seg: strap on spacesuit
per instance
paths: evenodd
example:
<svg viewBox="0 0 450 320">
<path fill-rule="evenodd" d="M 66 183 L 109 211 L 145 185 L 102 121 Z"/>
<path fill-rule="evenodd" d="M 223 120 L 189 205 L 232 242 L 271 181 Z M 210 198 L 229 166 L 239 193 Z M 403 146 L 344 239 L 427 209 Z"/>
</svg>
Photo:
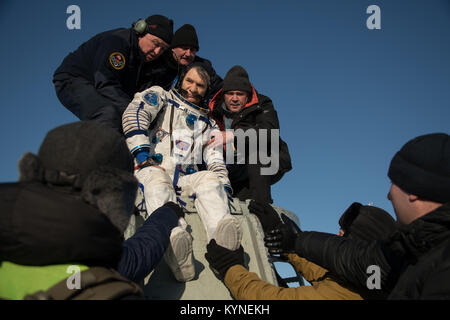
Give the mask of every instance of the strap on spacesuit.
<svg viewBox="0 0 450 320">
<path fill-rule="evenodd" d="M 175 167 L 175 169 L 173 181 L 173 186 L 175 191 L 177 202 L 181 205 L 185 207 L 186 206 L 186 202 L 185 202 L 180 199 L 181 193 L 181 187 L 178 186 L 177 183 L 178 185 L 179 176 L 182 171 L 181 166 L 181 164 L 177 164 Z"/>
</svg>

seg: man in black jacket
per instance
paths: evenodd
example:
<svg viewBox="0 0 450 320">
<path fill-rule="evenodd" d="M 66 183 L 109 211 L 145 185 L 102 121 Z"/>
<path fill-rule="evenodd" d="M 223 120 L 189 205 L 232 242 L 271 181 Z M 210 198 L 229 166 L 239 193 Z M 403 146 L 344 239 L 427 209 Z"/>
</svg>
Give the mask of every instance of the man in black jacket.
<svg viewBox="0 0 450 320">
<path fill-rule="evenodd" d="M 132 28 L 122 28 L 100 33 L 81 45 L 78 49 L 68 55 L 54 73 L 54 82 L 57 95 L 62 104 L 81 120 L 95 120 L 103 123 L 121 132 L 121 116 L 136 92 L 141 91 L 150 80 L 148 77 L 152 68 L 152 62 L 158 59 L 169 46 L 173 35 L 173 21 L 164 16 L 158 15 L 153 15 L 144 20 L 142 19 L 134 23 Z"/>
<path fill-rule="evenodd" d="M 169 203 L 155 210 L 133 236 L 124 241 L 123 234 L 133 213 L 138 182 L 133 175 L 133 161 L 123 136 L 110 128 L 92 121 L 80 121 L 55 128 L 46 135 L 37 155 L 26 153 L 19 161 L 19 183 L 0 183 L 0 298 L 19 299 L 38 290 L 45 290 L 68 277 L 66 269 L 74 264 L 83 271 L 102 270 L 125 286 L 125 292 L 120 291 L 115 298 L 124 298 L 123 294 L 131 293 L 135 299 L 141 290 L 132 281 L 141 282 L 161 259 L 168 245 L 171 230 L 177 226 L 179 217 L 185 216 L 180 207 L 174 203 Z M 95 289 L 91 295 L 93 299 L 108 299 L 110 294 L 95 296 Z M 65 299 L 59 294 L 52 299 Z"/>
<path fill-rule="evenodd" d="M 318 232 L 300 232 L 296 237 L 287 224 L 281 225 L 271 231 L 266 243 L 271 253 L 294 252 L 326 268 L 331 272 L 357 286 L 371 290 L 379 290 L 388 295 L 388 299 L 450 299 L 450 138 L 448 134 L 437 133 L 420 136 L 406 143 L 391 161 L 388 175 L 392 182 L 388 197 L 392 202 L 400 227 L 389 240 L 382 242 L 368 242 L 352 240 Z M 370 282 L 377 277 L 379 281 Z"/>
<path fill-rule="evenodd" d="M 198 56 L 197 53 L 199 50 L 199 40 L 194 26 L 189 24 L 185 24 L 178 29 L 174 34 L 170 48 L 162 56 L 162 57 L 153 63 L 153 67 L 149 76 L 150 82 L 146 85 L 149 87 L 156 85 L 163 87 L 167 91 L 174 87 L 185 71 L 186 67 L 194 63 L 204 68 L 208 73 L 210 77 L 210 84 L 204 100 L 208 102 L 212 97 L 221 87 L 223 80 L 215 71 L 210 61 Z"/>
<path fill-rule="evenodd" d="M 249 81 L 248 73 L 242 66 L 234 66 L 229 70 L 224 79 L 222 89 L 214 96 L 209 105 L 213 117 L 221 130 L 221 134 L 215 137 L 212 147 L 224 144 L 224 148 L 234 148 L 237 155 L 245 154 L 245 164 L 239 164 L 237 157 L 234 163 L 227 163 L 234 196 L 238 197 L 240 200 L 251 199 L 264 203 L 273 203 L 270 187 L 281 178 L 283 174 L 291 169 L 291 160 L 286 143 L 279 138 L 274 141 L 271 140 L 271 134 L 274 130 L 279 134 L 280 128 L 277 113 L 273 106 L 271 99 L 257 92 Z M 263 146 L 270 155 L 271 160 L 275 160 L 279 167 L 275 174 L 264 174 L 264 167 L 267 167 L 267 163 L 263 164 L 259 156 Z M 238 133 L 237 129 L 242 129 L 245 135 L 254 137 L 253 142 L 245 139 L 245 147 L 237 138 Z M 262 146 L 261 134 L 266 135 L 268 144 Z M 280 148 L 272 148 L 278 143 Z"/>
</svg>

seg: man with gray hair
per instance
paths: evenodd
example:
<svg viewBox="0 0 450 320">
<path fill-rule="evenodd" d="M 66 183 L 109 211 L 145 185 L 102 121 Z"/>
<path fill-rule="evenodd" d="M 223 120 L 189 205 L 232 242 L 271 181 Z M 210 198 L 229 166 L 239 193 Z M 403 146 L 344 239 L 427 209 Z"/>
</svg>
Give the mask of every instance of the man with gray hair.
<svg viewBox="0 0 450 320">
<path fill-rule="evenodd" d="M 178 202 L 183 205 L 180 195 L 185 195 L 195 199 L 195 206 L 206 230 L 208 241 L 214 239 L 223 246 L 233 250 L 239 248 L 242 235 L 238 221 L 230 213 L 228 196 L 230 185 L 225 165 L 220 151 L 206 145 L 213 131 L 218 131 L 213 120 L 209 118 L 207 109 L 201 107 L 209 87 L 209 74 L 200 66 L 192 63 L 182 76 L 176 87 L 168 91 L 156 85 L 137 94 L 124 112 L 123 119 L 123 128 L 128 146 L 135 159 L 136 168 L 135 175 L 143 186 L 146 208 L 149 213 L 168 202 Z M 195 275 L 192 247 L 192 238 L 186 230 L 187 222 L 181 217 L 177 227 L 173 229 L 170 236 L 170 246 L 166 253 L 165 258 L 176 279 L 181 282 L 192 280 Z M 206 163 L 206 170 L 202 170 L 202 163 Z"/>
</svg>

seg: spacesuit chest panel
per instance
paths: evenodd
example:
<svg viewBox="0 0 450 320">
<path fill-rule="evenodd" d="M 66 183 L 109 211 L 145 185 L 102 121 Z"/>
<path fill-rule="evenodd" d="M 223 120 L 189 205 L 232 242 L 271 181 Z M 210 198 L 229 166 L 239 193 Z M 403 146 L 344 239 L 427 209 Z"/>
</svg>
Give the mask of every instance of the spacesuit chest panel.
<svg viewBox="0 0 450 320">
<path fill-rule="evenodd" d="M 197 165 L 202 163 L 202 148 L 205 141 L 204 133 L 208 128 L 209 124 L 204 121 L 199 121 L 200 117 L 207 119 L 206 115 L 196 110 L 180 99 L 175 95 L 172 94 L 166 106 L 160 112 L 154 124 L 149 130 L 150 146 L 150 154 L 161 154 L 163 158 L 161 165 L 170 174 L 172 174 L 177 164 L 180 164 L 184 172 L 192 173 L 199 170 Z"/>
</svg>

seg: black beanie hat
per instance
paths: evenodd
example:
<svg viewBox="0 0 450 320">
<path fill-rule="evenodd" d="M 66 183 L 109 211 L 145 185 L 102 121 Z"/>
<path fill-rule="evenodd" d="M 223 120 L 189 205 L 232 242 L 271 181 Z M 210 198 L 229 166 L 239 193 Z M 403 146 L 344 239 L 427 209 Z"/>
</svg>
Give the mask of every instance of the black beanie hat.
<svg viewBox="0 0 450 320">
<path fill-rule="evenodd" d="M 38 156 L 44 168 L 59 172 L 63 172 L 68 175 L 78 175 L 85 176 L 101 166 L 105 166 L 123 170 L 132 173 L 133 171 L 133 160 L 126 144 L 124 137 L 113 129 L 98 122 L 90 121 L 80 121 L 57 127 L 48 132 L 39 149 Z"/>
<path fill-rule="evenodd" d="M 252 87 L 250 83 L 248 74 L 246 70 L 242 67 L 237 65 L 231 68 L 227 73 L 223 81 L 223 92 L 231 91 L 236 90 L 248 92 L 250 94 L 252 94 Z"/>
<path fill-rule="evenodd" d="M 391 162 L 388 175 L 392 182 L 406 192 L 420 197 L 424 199 L 441 203 L 445 203 L 450 201 L 450 139 L 448 134 L 442 133 L 436 133 L 419 136 L 413 139 L 408 142 L 396 153 Z"/>
<path fill-rule="evenodd" d="M 152 15 L 145 20 L 147 24 L 147 32 L 153 35 L 158 37 L 170 45 L 173 37 L 173 20 L 161 15 Z"/>
<path fill-rule="evenodd" d="M 189 24 L 185 24 L 176 31 L 173 37 L 171 47 L 174 48 L 183 46 L 187 46 L 195 48 L 198 52 L 199 48 L 199 43 L 197 35 L 195 28 L 191 25 Z"/>
<path fill-rule="evenodd" d="M 355 201 L 344 213 L 339 220 L 339 225 L 344 232 L 344 236 L 350 238 L 370 241 L 373 240 L 385 240 L 396 230 L 396 223 L 392 216 L 385 211 L 377 207 L 371 206 L 365 206 Z"/>
</svg>

